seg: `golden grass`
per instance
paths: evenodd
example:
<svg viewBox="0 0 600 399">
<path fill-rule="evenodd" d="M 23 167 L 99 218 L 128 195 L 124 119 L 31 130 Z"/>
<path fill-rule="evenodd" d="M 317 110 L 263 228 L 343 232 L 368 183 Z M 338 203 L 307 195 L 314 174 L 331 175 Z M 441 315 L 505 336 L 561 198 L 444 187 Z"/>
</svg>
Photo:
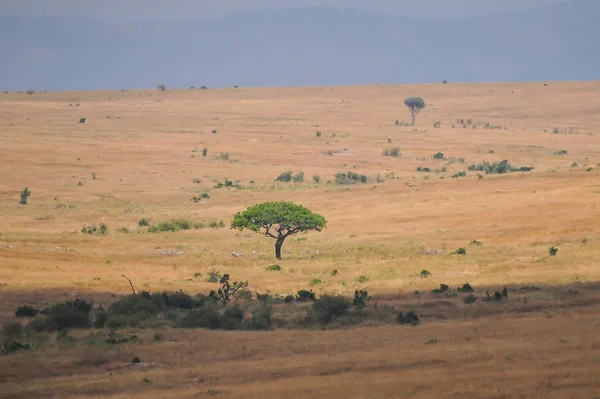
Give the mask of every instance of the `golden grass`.
<svg viewBox="0 0 600 399">
<path fill-rule="evenodd" d="M 212 268 L 250 282 L 251 289 L 289 294 L 307 286 L 313 278 L 325 281 L 316 291 L 350 293 L 362 286 L 377 298 L 396 300 L 414 290 L 430 290 L 444 283 L 455 286 L 468 282 L 477 288 L 532 284 L 558 287 L 599 280 L 600 160 L 600 82 L 553 82 L 517 84 L 382 86 L 282 89 L 261 89 L 10 94 L 3 96 L 0 111 L 0 319 L 7 320 L 17 305 L 58 300 L 76 294 L 103 302 L 130 289 L 121 272 L 131 278 L 139 289 L 205 292 L 214 287 L 203 279 Z M 12 387 L 2 395 L 37 397 L 145 397 L 158 395 L 191 397 L 210 388 L 233 392 L 223 397 L 397 397 L 403 388 L 412 397 L 593 397 L 599 390 L 592 359 L 599 347 L 593 332 L 598 308 L 586 306 L 549 319 L 539 308 L 526 318 L 510 313 L 503 317 L 484 312 L 479 318 L 457 312 L 455 321 L 427 323 L 415 329 L 380 327 L 336 332 L 279 331 L 267 333 L 171 332 L 176 340 L 140 348 L 169 367 L 142 373 L 127 370 L 108 377 L 105 368 L 90 368 L 77 378 L 65 375 L 76 370 L 70 359 L 87 355 L 77 346 L 55 359 L 54 346 L 33 357 L 44 364 L 26 385 L 20 377 L 2 377 Z M 153 234 L 136 234 L 138 220 L 144 216 L 154 223 L 173 218 L 230 221 L 234 213 L 265 200 L 293 200 L 327 217 L 327 230 L 287 239 L 281 273 L 264 270 L 273 262 L 273 241 L 252 233 L 209 229 Z M 534 172 L 477 177 L 475 171 L 460 179 L 449 178 L 472 163 L 507 159 L 515 166 L 535 166 Z M 421 95 L 428 106 L 418 117 L 416 128 L 395 126 L 393 121 L 411 119 L 403 101 L 408 95 Z M 325 184 L 336 173 L 350 170 L 370 176 L 369 184 L 349 187 Z M 463 129 L 457 117 L 507 126 L 507 130 Z M 306 173 L 306 184 L 275 183 L 273 179 L 286 170 Z M 78 231 L 84 225 L 105 223 L 112 229 L 107 237 L 85 236 Z M 3 367 L 26 371 L 30 353 L 3 358 Z M 239 180 L 244 190 L 211 188 L 224 179 Z M 18 206 L 19 192 L 27 185 L 32 192 L 28 206 Z M 160 249 L 187 251 L 184 256 L 169 257 L 154 255 Z M 382 157 L 383 149 L 400 146 L 401 158 Z M 189 198 L 208 191 L 212 198 L 195 205 Z M 448 170 L 440 174 L 415 172 L 418 166 Z M 422 249 L 446 249 L 445 255 L 423 255 Z M 441 151 L 455 162 L 432 160 L 433 154 Z M 449 254 L 461 246 L 468 250 L 466 257 Z M 49 382 L 55 360 L 61 376 Z M 559 246 L 558 257 L 547 256 L 549 246 Z M 559 339 L 578 341 L 563 351 Z M 247 341 L 250 354 L 240 354 L 239 345 Z M 423 268 L 433 273 L 427 280 L 418 276 Z M 364 285 L 354 281 L 360 274 L 370 277 Z M 220 152 L 229 152 L 230 162 L 217 159 Z M 246 253 L 245 258 L 232 258 L 231 250 Z M 571 130 L 571 134 L 553 134 L 553 128 Z M 220 342 L 236 351 L 213 349 Z M 210 384 L 185 382 L 202 377 Z M 313 174 L 322 176 L 321 184 L 312 183 Z M 129 227 L 131 234 L 117 233 L 119 227 Z M 568 156 L 552 155 L 557 150 L 568 150 Z M 440 343 L 422 346 L 432 336 Z M 139 383 L 146 373 L 153 384 Z M 385 181 L 375 184 L 377 174 Z"/>
</svg>

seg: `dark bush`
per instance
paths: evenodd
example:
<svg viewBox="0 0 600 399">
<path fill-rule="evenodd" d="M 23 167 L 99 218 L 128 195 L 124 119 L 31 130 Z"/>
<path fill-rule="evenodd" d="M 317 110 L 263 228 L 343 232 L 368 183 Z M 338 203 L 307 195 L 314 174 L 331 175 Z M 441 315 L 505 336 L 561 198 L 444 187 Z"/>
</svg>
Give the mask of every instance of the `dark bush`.
<svg viewBox="0 0 600 399">
<path fill-rule="evenodd" d="M 6 355 L 9 354 L 17 352 L 31 349 L 31 346 L 28 344 L 23 344 L 19 342 L 14 341 L 10 342 L 11 341 L 5 341 L 2 348 L 2 353 Z"/>
<path fill-rule="evenodd" d="M 133 315 L 140 312 L 146 312 L 147 314 L 154 315 L 158 313 L 161 307 L 154 302 L 151 297 L 140 295 L 129 295 L 115 302 L 110 307 L 108 312 L 112 315 Z"/>
<path fill-rule="evenodd" d="M 337 173 L 335 176 L 335 184 L 341 185 L 350 184 L 363 183 L 367 183 L 368 179 L 366 175 L 360 175 L 350 171 L 347 173 Z"/>
<path fill-rule="evenodd" d="M 552 256 L 556 256 L 558 251 L 558 248 L 556 247 L 550 247 L 549 250 L 549 255 Z"/>
<path fill-rule="evenodd" d="M 462 287 L 458 288 L 458 291 L 460 292 L 467 293 L 471 293 L 475 291 L 469 283 L 465 283 Z"/>
<path fill-rule="evenodd" d="M 90 313 L 93 305 L 82 299 L 77 298 L 73 301 L 69 301 L 56 304 L 49 308 L 46 315 L 44 326 L 46 330 L 60 330 L 64 328 L 86 328 L 90 326 Z"/>
<path fill-rule="evenodd" d="M 275 264 L 267 267 L 266 268 L 267 271 L 281 271 L 282 269 L 280 265 L 276 264 Z"/>
<path fill-rule="evenodd" d="M 442 160 L 444 159 L 444 154 L 440 152 L 437 153 L 433 155 L 433 159 Z"/>
<path fill-rule="evenodd" d="M 272 327 L 272 307 L 268 305 L 263 305 L 252 311 L 253 315 L 251 319 L 247 320 L 244 324 L 244 327 L 249 330 L 270 330 Z"/>
<path fill-rule="evenodd" d="M 420 274 L 421 278 L 426 278 L 430 276 L 431 276 L 431 274 L 428 270 L 424 269 L 425 270 L 422 270 Z"/>
<path fill-rule="evenodd" d="M 105 325 L 109 316 L 105 309 L 101 306 L 100 306 L 92 312 L 92 320 L 93 318 L 92 324 L 94 328 L 103 328 Z"/>
<path fill-rule="evenodd" d="M 466 304 L 470 304 L 474 303 L 477 299 L 477 298 L 472 292 L 471 294 L 464 298 L 463 297 L 463 302 Z"/>
<path fill-rule="evenodd" d="M 304 182 L 304 172 L 299 172 L 292 178 L 293 182 L 298 183 Z"/>
<path fill-rule="evenodd" d="M 226 309 L 220 320 L 219 327 L 221 329 L 229 330 L 233 330 L 241 328 L 241 324 L 244 318 L 244 311 L 236 303 Z"/>
<path fill-rule="evenodd" d="M 406 313 L 400 312 L 397 317 L 396 319 L 398 323 L 402 324 L 406 324 L 417 325 L 421 322 L 417 314 L 416 314 L 413 309 L 412 311 Z"/>
<path fill-rule="evenodd" d="M 432 290 L 432 293 L 437 294 L 444 293 L 448 291 L 449 290 L 449 286 L 445 284 L 440 284 L 440 288 Z"/>
<path fill-rule="evenodd" d="M 12 337 L 10 338 L 18 337 L 20 336 L 22 331 L 22 327 L 20 323 L 19 322 L 15 322 L 13 323 L 7 323 L 2 326 L 1 334 L 5 337 Z"/>
<path fill-rule="evenodd" d="M 461 255 L 465 255 L 467 254 L 467 250 L 463 247 L 460 248 L 453 253 L 456 254 Z"/>
<path fill-rule="evenodd" d="M 32 306 L 26 305 L 20 307 L 15 310 L 15 316 L 18 318 L 33 317 L 37 316 L 40 312 L 40 310 Z"/>
<path fill-rule="evenodd" d="M 352 304 L 358 308 L 361 309 L 365 307 L 370 299 L 369 294 L 368 296 L 368 291 L 364 290 L 355 290 Z"/>
<path fill-rule="evenodd" d="M 290 182 L 292 179 L 292 172 L 290 171 L 286 171 L 279 175 L 276 179 L 276 181 L 285 182 Z"/>
<path fill-rule="evenodd" d="M 220 313 L 212 306 L 205 305 L 202 308 L 188 312 L 184 318 L 178 323 L 178 326 L 184 328 L 199 328 L 218 329 L 221 323 L 222 317 Z"/>
<path fill-rule="evenodd" d="M 317 320 L 323 323 L 328 323 L 332 321 L 336 318 L 344 315 L 347 311 L 351 304 L 350 300 L 342 296 L 324 295 L 315 300 L 312 305 L 312 310 Z"/>
<path fill-rule="evenodd" d="M 313 301 L 316 299 L 315 294 L 312 290 L 308 291 L 309 290 L 299 290 L 297 293 L 296 297 L 296 301 L 301 302 L 306 302 Z"/>
</svg>

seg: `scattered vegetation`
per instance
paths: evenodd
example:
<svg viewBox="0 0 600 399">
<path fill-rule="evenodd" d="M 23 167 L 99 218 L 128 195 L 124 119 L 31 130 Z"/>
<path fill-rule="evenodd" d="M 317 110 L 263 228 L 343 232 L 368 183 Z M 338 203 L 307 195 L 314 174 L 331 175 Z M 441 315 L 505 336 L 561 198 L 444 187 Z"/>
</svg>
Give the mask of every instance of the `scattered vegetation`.
<svg viewBox="0 0 600 399">
<path fill-rule="evenodd" d="M 485 161 L 479 164 L 475 164 L 471 165 L 468 169 L 474 171 L 482 171 L 488 174 L 502 174 L 514 172 L 527 172 L 532 171 L 535 167 L 524 167 L 516 168 L 511 165 L 508 160 L 504 160 L 500 162 L 496 162 L 492 163 Z"/>
<path fill-rule="evenodd" d="M 553 155 L 559 155 L 557 156 L 567 155 L 568 153 L 568 151 L 566 150 L 560 150 L 555 152 L 554 151 Z"/>
</svg>

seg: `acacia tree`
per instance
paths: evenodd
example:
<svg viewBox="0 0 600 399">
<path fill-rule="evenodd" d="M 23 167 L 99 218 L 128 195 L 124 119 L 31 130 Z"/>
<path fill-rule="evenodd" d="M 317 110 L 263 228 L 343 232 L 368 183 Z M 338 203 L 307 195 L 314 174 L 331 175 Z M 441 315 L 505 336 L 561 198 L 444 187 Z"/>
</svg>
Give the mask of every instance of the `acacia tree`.
<svg viewBox="0 0 600 399">
<path fill-rule="evenodd" d="M 425 108 L 425 104 L 424 100 L 420 97 L 407 97 L 404 102 L 405 104 L 409 109 L 411 113 L 412 119 L 412 124 L 414 127 L 415 123 L 415 120 L 416 116 L 421 110 Z"/>
<path fill-rule="evenodd" d="M 246 211 L 236 214 L 233 219 L 231 224 L 231 228 L 241 230 L 247 229 L 254 232 L 261 233 L 268 237 L 275 239 L 275 254 L 277 259 L 281 259 L 281 249 L 285 239 L 289 236 L 300 232 L 315 231 L 320 231 L 326 227 L 326 219 L 322 216 L 313 212 L 302 206 L 289 202 L 267 202 L 249 207 Z"/>
</svg>

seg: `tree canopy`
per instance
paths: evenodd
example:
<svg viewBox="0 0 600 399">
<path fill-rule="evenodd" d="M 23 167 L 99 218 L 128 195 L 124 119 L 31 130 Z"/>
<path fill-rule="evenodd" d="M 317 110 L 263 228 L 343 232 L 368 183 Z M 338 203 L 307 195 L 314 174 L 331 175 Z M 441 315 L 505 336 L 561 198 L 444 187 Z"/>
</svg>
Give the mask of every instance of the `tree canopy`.
<svg viewBox="0 0 600 399">
<path fill-rule="evenodd" d="M 425 104 L 424 100 L 420 97 L 407 97 L 404 102 L 405 104 L 409 109 L 411 113 L 412 119 L 412 125 L 414 126 L 415 122 L 415 118 L 418 113 L 423 109 L 425 108 Z"/>
<path fill-rule="evenodd" d="M 281 247 L 285 239 L 289 236 L 297 233 L 309 231 L 320 231 L 326 227 L 326 219 L 322 216 L 311 211 L 303 206 L 288 202 L 281 201 L 279 202 L 267 202 L 252 206 L 243 212 L 237 213 L 234 217 L 231 224 L 231 228 L 241 230 L 247 229 L 255 232 L 259 232 L 270 238 L 276 239 L 275 249 L 277 259 L 281 259 Z"/>
</svg>

